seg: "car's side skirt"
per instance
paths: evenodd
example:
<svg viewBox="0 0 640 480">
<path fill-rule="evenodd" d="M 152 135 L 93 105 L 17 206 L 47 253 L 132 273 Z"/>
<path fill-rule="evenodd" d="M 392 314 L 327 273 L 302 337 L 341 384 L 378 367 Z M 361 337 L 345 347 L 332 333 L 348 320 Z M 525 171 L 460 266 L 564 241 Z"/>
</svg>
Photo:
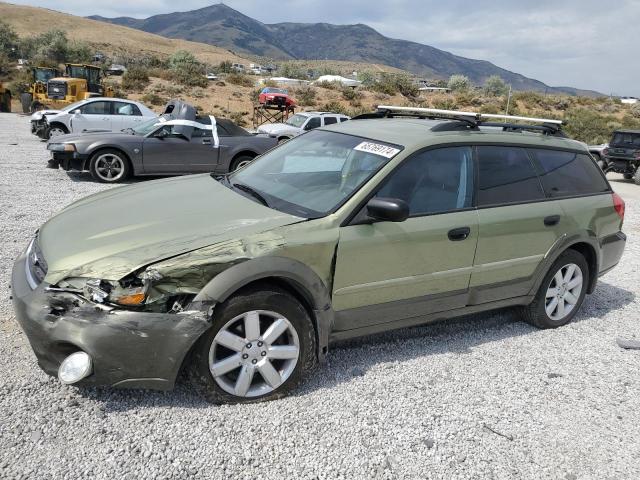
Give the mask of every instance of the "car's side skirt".
<svg viewBox="0 0 640 480">
<path fill-rule="evenodd" d="M 330 342 L 368 335 L 403 328 L 426 324 L 486 311 L 490 311 L 502 308 L 527 305 L 533 301 L 534 296 L 523 296 L 496 301 L 428 314 L 422 314 L 398 320 L 368 325 L 363 327 L 338 331 L 333 331 L 330 336 Z M 371 307 L 371 315 L 379 315 L 381 305 L 375 305 Z M 343 311 L 341 312 L 336 312 L 336 316 L 341 315 L 344 317 L 350 315 L 349 311 Z"/>
</svg>

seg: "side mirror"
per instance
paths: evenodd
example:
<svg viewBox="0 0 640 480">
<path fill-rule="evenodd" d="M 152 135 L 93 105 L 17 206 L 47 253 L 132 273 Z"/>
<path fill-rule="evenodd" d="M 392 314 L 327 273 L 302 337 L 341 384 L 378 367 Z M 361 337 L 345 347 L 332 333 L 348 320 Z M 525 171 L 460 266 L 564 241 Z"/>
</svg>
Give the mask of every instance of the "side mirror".
<svg viewBox="0 0 640 480">
<path fill-rule="evenodd" d="M 379 221 L 402 222 L 406 220 L 409 217 L 410 211 L 409 205 L 403 200 L 395 198 L 377 198 L 373 197 L 367 204 L 366 207 L 369 217 Z"/>
<path fill-rule="evenodd" d="M 74 116 L 75 114 L 76 116 L 81 114 L 81 110 L 79 109 L 77 109 L 72 112 Z"/>
<path fill-rule="evenodd" d="M 157 138 L 162 139 L 163 139 L 169 136 L 169 133 L 163 128 L 162 128 L 156 132 L 154 136 Z"/>
</svg>

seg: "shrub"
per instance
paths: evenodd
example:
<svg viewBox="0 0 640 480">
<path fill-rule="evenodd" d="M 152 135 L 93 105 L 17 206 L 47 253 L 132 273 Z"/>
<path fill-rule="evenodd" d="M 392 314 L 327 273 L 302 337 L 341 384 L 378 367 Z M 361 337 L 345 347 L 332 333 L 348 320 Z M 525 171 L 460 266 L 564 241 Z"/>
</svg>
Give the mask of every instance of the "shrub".
<svg viewBox="0 0 640 480">
<path fill-rule="evenodd" d="M 361 99 L 362 97 L 362 93 L 354 88 L 350 87 L 343 87 L 342 90 L 342 98 L 348 101 L 353 102 Z"/>
<path fill-rule="evenodd" d="M 227 113 L 227 117 L 239 126 L 243 127 L 248 125 L 248 123 L 245 117 L 249 113 L 247 112 L 239 112 L 235 111 L 233 112 L 229 112 Z"/>
<path fill-rule="evenodd" d="M 0 53 L 0 76 L 9 74 L 13 69 L 12 67 L 13 67 L 12 63 L 9 58 L 5 53 L 1 52 Z"/>
<path fill-rule="evenodd" d="M 255 81 L 247 75 L 238 73 L 232 73 L 226 76 L 226 80 L 228 83 L 241 86 L 248 87 L 254 87 Z"/>
<path fill-rule="evenodd" d="M 143 103 L 157 106 L 161 106 L 165 104 L 166 100 L 162 97 L 159 95 L 155 93 L 146 93 L 140 98 Z"/>
<path fill-rule="evenodd" d="M 150 82 L 147 70 L 142 68 L 131 68 L 126 71 L 122 77 L 122 88 L 129 91 L 136 90 L 143 90 Z"/>
<path fill-rule="evenodd" d="M 18 36 L 13 28 L 8 24 L 3 21 L 0 21 L 0 54 L 4 54 L 8 57 L 11 57 L 15 55 L 14 47 L 18 46 L 19 42 Z"/>
<path fill-rule="evenodd" d="M 197 61 L 197 60 L 189 51 L 180 50 L 171 55 L 169 59 L 169 66 L 172 72 L 171 78 L 175 81 L 186 86 L 201 87 L 207 87 L 208 81 L 204 75 L 204 65 Z"/>
<path fill-rule="evenodd" d="M 326 81 L 322 81 L 320 82 L 316 82 L 315 85 L 321 88 L 332 90 L 339 90 L 342 88 L 342 84 L 340 82 L 332 81 L 333 82 Z"/>
<path fill-rule="evenodd" d="M 630 112 L 632 117 L 635 118 L 640 119 L 640 102 L 633 104 L 630 108 Z"/>
<path fill-rule="evenodd" d="M 304 86 L 298 88 L 293 91 L 295 98 L 299 105 L 304 106 L 316 106 L 316 91 L 313 87 L 309 86 Z"/>
<path fill-rule="evenodd" d="M 598 144 L 607 142 L 610 138 L 611 134 L 615 127 L 610 124 L 611 117 L 601 115 L 588 108 L 574 108 L 567 111 L 565 118 L 567 122 L 565 129 L 566 133 L 572 138 L 591 144 Z"/>
<path fill-rule="evenodd" d="M 228 61 L 221 61 L 218 66 L 217 71 L 218 69 L 218 73 L 231 73 L 232 71 L 232 62 L 227 60 Z"/>
<path fill-rule="evenodd" d="M 342 105 L 339 102 L 333 101 L 329 102 L 328 102 L 321 106 L 321 111 L 331 112 L 335 113 L 348 114 L 348 110 Z"/>
<path fill-rule="evenodd" d="M 388 95 L 394 95 L 398 93 L 409 98 L 414 98 L 418 96 L 419 92 L 418 87 L 408 75 L 383 73 L 378 81 L 369 87 L 370 90 Z"/>
<path fill-rule="evenodd" d="M 507 85 L 501 77 L 497 75 L 492 75 L 485 80 L 484 87 L 484 91 L 486 95 L 491 96 L 501 96 L 507 94 L 508 90 Z"/>
<path fill-rule="evenodd" d="M 469 90 L 472 86 L 471 82 L 469 78 L 463 75 L 455 74 L 450 77 L 448 81 L 447 86 L 452 92 Z"/>
<path fill-rule="evenodd" d="M 435 98 L 432 103 L 434 108 L 439 109 L 450 110 L 454 110 L 458 107 L 455 101 L 451 96 L 446 96 L 439 98 Z"/>
</svg>

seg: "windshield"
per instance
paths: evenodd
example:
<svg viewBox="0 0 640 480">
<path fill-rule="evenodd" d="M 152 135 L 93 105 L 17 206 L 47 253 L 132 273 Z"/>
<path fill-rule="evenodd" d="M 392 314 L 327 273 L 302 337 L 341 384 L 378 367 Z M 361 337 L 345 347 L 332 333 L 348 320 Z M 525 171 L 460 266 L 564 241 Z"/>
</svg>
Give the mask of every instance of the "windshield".
<svg viewBox="0 0 640 480">
<path fill-rule="evenodd" d="M 154 118 L 141 123 L 134 128 L 132 128 L 133 132 L 137 135 L 144 136 L 150 133 L 156 129 L 156 125 L 161 122 L 164 117 Z"/>
<path fill-rule="evenodd" d="M 343 203 L 395 155 L 401 151 L 401 147 L 350 135 L 316 130 L 297 137 L 272 150 L 229 177 L 231 187 L 236 183 L 244 187 L 249 187 L 265 199 L 269 207 L 306 218 L 317 218 L 329 214 Z"/>
<path fill-rule="evenodd" d="M 57 72 L 55 70 L 45 69 L 35 69 L 34 72 L 34 78 L 36 82 L 41 82 L 46 83 L 50 79 L 55 77 Z"/>
<path fill-rule="evenodd" d="M 284 89 L 269 87 L 265 88 L 264 88 L 262 93 L 282 94 L 288 95 L 288 90 Z"/>
<path fill-rule="evenodd" d="M 640 132 L 638 133 L 617 132 L 614 135 L 613 141 L 611 143 L 614 145 L 626 145 L 636 147 L 640 147 Z"/>
<path fill-rule="evenodd" d="M 304 115 L 296 114 L 291 117 L 285 122 L 286 124 L 300 129 L 308 117 Z"/>
</svg>

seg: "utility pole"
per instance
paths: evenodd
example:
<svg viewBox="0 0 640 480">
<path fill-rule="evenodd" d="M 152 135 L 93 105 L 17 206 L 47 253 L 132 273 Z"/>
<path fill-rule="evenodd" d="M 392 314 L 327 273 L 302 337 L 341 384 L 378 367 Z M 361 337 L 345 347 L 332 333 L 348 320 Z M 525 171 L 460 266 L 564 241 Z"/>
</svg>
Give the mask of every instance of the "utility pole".
<svg viewBox="0 0 640 480">
<path fill-rule="evenodd" d="M 506 108 L 505 115 L 508 115 L 509 114 L 510 102 L 512 94 L 512 86 L 510 83 L 509 88 L 507 102 Z"/>
</svg>

